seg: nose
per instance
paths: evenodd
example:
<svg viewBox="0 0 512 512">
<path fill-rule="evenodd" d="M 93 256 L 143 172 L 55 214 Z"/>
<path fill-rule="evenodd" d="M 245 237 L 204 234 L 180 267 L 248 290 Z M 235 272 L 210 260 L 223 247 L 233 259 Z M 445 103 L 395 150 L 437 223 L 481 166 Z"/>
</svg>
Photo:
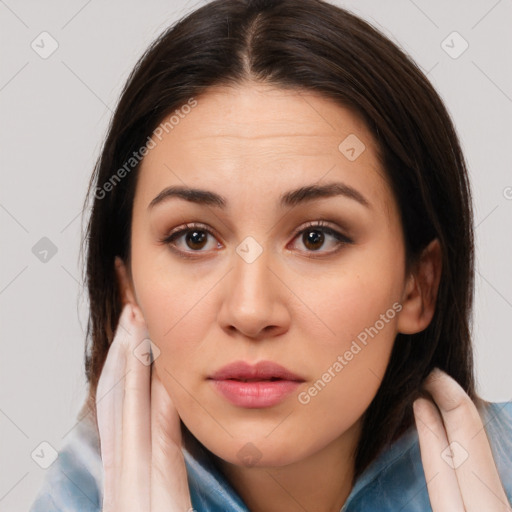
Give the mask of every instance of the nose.
<svg viewBox="0 0 512 512">
<path fill-rule="evenodd" d="M 265 250 L 253 261 L 245 259 L 236 252 L 233 253 L 233 267 L 224 283 L 224 292 L 223 301 L 218 316 L 218 320 L 223 329 L 233 332 L 237 331 L 244 336 L 254 339 L 260 339 L 281 334 L 288 330 L 290 322 L 290 313 L 287 305 L 290 293 L 276 269 L 277 265 L 273 265 L 271 255 Z"/>
</svg>

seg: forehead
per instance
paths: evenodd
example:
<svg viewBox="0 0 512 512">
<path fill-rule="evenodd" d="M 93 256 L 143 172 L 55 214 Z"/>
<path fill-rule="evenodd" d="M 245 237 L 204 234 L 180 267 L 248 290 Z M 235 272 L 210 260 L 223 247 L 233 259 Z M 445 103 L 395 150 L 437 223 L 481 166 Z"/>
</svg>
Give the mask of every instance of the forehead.
<svg viewBox="0 0 512 512">
<path fill-rule="evenodd" d="M 287 189 L 316 182 L 340 180 L 355 188 L 363 189 L 366 195 L 385 206 L 391 199 L 391 192 L 377 156 L 377 148 L 371 134 L 362 119 L 356 112 L 314 92 L 277 88 L 266 85 L 252 83 L 235 87 L 213 87 L 195 99 L 192 108 L 177 109 L 164 119 L 152 136 L 154 146 L 143 159 L 137 187 L 139 196 L 143 195 L 146 205 L 164 188 L 172 184 L 195 186 L 199 184 L 215 188 L 240 194 L 240 187 L 245 187 L 245 194 L 255 194 L 258 190 L 265 190 L 267 196 L 278 189 Z"/>
<path fill-rule="evenodd" d="M 193 146 L 199 141 L 206 142 L 212 137 L 217 144 L 221 138 L 232 144 L 236 141 L 246 144 L 249 139 L 252 144 L 286 145 L 293 138 L 315 139 L 316 144 L 324 142 L 326 146 L 338 148 L 336 142 L 352 133 L 356 134 L 368 145 L 373 146 L 373 140 L 365 124 L 356 112 L 312 91 L 301 91 L 294 89 L 283 89 L 260 84 L 251 83 L 234 87 L 213 87 L 196 99 L 197 104 L 190 113 L 180 118 L 179 123 L 167 131 L 186 136 L 186 142 Z M 304 153 L 318 153 L 312 144 L 302 147 Z"/>
</svg>

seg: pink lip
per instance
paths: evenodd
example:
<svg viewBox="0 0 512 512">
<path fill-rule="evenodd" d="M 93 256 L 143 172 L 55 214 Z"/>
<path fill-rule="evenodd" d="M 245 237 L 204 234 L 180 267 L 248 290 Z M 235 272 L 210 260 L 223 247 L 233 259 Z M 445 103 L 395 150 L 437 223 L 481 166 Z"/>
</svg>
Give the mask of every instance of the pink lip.
<svg viewBox="0 0 512 512">
<path fill-rule="evenodd" d="M 220 369 L 208 378 L 219 392 L 234 405 L 249 408 L 260 408 L 273 406 L 282 401 L 285 397 L 299 386 L 303 379 L 280 365 L 269 361 L 260 361 L 255 365 L 251 365 L 243 361 L 237 361 Z"/>
</svg>

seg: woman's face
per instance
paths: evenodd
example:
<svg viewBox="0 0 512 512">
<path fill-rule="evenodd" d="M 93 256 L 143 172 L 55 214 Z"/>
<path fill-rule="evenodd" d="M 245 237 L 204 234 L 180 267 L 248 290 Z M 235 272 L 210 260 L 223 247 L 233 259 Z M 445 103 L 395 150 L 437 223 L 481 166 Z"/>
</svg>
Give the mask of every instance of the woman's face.
<svg viewBox="0 0 512 512">
<path fill-rule="evenodd" d="M 151 339 L 161 350 L 153 365 L 188 429 L 213 453 L 232 464 L 269 466 L 291 464 L 344 439 L 355 441 L 360 425 L 360 419 L 377 392 L 387 366 L 394 340 L 407 309 L 401 309 L 409 288 L 406 278 L 404 245 L 398 209 L 376 155 L 376 146 L 364 123 L 350 111 L 319 95 L 250 84 L 234 88 L 211 88 L 157 133 L 141 165 L 133 208 L 131 255 L 131 284 L 137 302 L 145 318 Z M 298 376 L 299 382 L 265 382 L 215 381 L 210 378 L 227 364 L 241 361 L 252 365 L 264 360 L 276 363 Z M 168 186 L 204 191 L 186 196 L 170 195 L 154 201 Z M 161 242 L 172 233 L 186 228 L 190 228 L 167 243 Z"/>
</svg>

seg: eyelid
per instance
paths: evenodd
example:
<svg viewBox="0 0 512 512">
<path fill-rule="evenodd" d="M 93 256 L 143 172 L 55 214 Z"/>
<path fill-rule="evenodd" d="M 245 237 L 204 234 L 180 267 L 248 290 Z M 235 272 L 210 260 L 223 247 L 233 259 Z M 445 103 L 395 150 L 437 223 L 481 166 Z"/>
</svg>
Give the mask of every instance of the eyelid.
<svg viewBox="0 0 512 512">
<path fill-rule="evenodd" d="M 165 236 L 164 240 L 167 240 L 174 235 L 179 233 L 184 232 L 195 229 L 204 231 L 209 233 L 219 238 L 219 234 L 212 228 L 207 225 L 200 222 L 194 222 L 190 223 L 186 223 L 174 229 L 169 233 Z"/>
<path fill-rule="evenodd" d="M 309 221 L 305 224 L 302 225 L 294 231 L 293 236 L 294 238 L 303 232 L 308 229 L 320 228 L 320 229 L 329 233 L 330 232 L 333 236 L 337 235 L 343 238 L 348 243 L 353 243 L 353 240 L 347 235 L 342 232 L 345 230 L 340 227 L 329 224 L 330 221 L 324 219 L 318 219 L 314 221 Z"/>
</svg>

